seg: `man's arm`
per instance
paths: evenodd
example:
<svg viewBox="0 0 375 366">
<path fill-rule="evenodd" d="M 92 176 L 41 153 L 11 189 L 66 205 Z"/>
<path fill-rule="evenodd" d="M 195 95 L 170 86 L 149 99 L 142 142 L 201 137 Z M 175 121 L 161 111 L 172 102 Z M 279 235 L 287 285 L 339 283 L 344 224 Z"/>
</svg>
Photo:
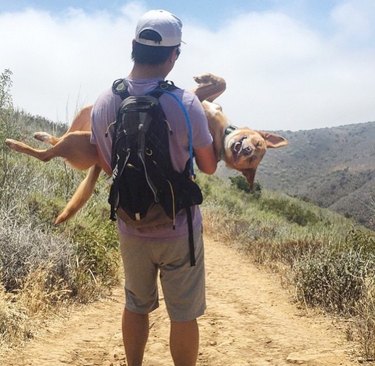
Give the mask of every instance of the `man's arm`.
<svg viewBox="0 0 375 366">
<path fill-rule="evenodd" d="M 211 174 L 215 173 L 217 166 L 216 156 L 215 155 L 213 146 L 212 144 L 205 147 L 199 148 L 194 148 L 195 158 L 198 167 L 203 173 L 211 175 Z"/>
</svg>

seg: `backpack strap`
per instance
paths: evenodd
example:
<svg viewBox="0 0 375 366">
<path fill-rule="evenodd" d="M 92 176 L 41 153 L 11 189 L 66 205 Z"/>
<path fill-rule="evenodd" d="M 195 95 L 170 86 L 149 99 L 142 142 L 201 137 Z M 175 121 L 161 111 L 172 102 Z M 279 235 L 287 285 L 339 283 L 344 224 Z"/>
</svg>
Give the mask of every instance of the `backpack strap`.
<svg viewBox="0 0 375 366">
<path fill-rule="evenodd" d="M 186 207 L 187 220 L 188 228 L 188 234 L 189 248 L 190 260 L 190 264 L 192 267 L 196 265 L 195 251 L 194 236 L 193 226 L 192 222 L 192 218 L 191 207 Z"/>
<path fill-rule="evenodd" d="M 192 132 L 192 126 L 189 114 L 187 110 L 180 99 L 176 95 L 171 92 L 177 88 L 172 81 L 161 81 L 158 86 L 154 91 L 157 93 L 161 93 L 159 96 L 162 94 L 166 94 L 172 97 L 176 101 L 183 113 L 188 131 L 189 153 L 190 158 L 189 161 L 189 175 L 192 179 L 195 177 L 194 170 L 194 165 L 193 160 L 194 156 L 192 138 L 193 133 Z"/>
</svg>

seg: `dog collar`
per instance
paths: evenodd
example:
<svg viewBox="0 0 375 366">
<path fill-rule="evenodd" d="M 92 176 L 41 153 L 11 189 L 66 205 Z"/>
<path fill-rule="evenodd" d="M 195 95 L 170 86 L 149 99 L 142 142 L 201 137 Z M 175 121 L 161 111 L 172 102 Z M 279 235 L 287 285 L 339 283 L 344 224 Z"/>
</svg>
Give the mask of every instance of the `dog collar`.
<svg viewBox="0 0 375 366">
<path fill-rule="evenodd" d="M 237 127 L 232 125 L 229 125 L 224 131 L 224 136 L 226 136 L 233 132 L 233 131 L 237 129 Z"/>
<path fill-rule="evenodd" d="M 230 125 L 225 128 L 223 138 L 223 146 L 226 146 L 225 145 L 225 138 L 231 133 L 237 129 L 237 127 L 232 125 Z M 224 147 L 221 150 L 220 155 L 220 159 L 218 160 L 224 160 Z"/>
</svg>

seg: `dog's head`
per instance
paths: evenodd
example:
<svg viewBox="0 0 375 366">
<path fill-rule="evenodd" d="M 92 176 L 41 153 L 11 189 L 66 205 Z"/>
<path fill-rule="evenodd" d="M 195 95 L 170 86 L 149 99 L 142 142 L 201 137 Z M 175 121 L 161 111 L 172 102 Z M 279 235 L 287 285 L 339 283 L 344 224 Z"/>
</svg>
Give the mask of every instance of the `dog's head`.
<svg viewBox="0 0 375 366">
<path fill-rule="evenodd" d="M 228 167 L 240 171 L 246 178 L 251 188 L 253 186 L 256 170 L 266 152 L 267 148 L 278 148 L 287 145 L 288 143 L 286 139 L 276 134 L 260 131 L 252 130 L 248 128 L 238 128 L 227 134 L 224 140 L 224 160 Z"/>
</svg>

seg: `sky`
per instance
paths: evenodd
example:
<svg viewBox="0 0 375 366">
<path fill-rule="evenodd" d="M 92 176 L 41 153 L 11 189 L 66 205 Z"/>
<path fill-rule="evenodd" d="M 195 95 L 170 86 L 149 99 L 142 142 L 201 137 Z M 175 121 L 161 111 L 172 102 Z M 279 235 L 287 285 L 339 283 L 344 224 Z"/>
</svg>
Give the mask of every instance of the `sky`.
<svg viewBox="0 0 375 366">
<path fill-rule="evenodd" d="M 161 8 L 174 12 L 183 21 L 183 38 L 182 53 L 168 78 L 181 87 L 188 89 L 194 88 L 193 76 L 209 72 L 222 76 L 227 81 L 227 90 L 217 100 L 233 125 L 265 130 L 304 130 L 375 121 L 375 0 L 201 0 L 179 1 L 175 0 L 111 1 L 88 0 L 84 1 L 38 0 L 0 0 L 0 72 L 11 69 L 13 84 L 11 91 L 15 107 L 32 114 L 45 117 L 53 121 L 70 123 L 76 111 L 85 105 L 94 103 L 97 97 L 112 84 L 113 80 L 127 75 L 132 67 L 130 55 L 136 20 L 147 10 Z"/>
</svg>

